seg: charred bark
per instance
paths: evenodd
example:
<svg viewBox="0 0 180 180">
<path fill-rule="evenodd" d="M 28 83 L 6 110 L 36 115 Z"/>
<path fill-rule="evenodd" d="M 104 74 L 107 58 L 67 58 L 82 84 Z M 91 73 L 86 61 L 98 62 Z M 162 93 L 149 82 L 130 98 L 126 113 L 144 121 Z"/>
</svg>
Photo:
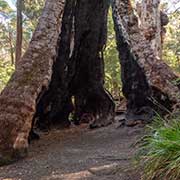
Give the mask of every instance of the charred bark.
<svg viewBox="0 0 180 180">
<path fill-rule="evenodd" d="M 152 115 L 150 106 L 156 109 L 159 108 L 162 110 L 167 109 L 172 110 L 172 105 L 175 103 L 179 103 L 180 92 L 178 87 L 172 83 L 177 77 L 167 65 L 161 60 L 157 58 L 155 54 L 151 48 L 151 45 L 141 32 L 138 23 L 138 19 L 135 14 L 129 0 L 123 1 L 114 0 L 112 4 L 113 10 L 113 15 L 117 37 L 117 43 L 123 70 L 122 81 L 123 79 L 123 91 L 128 101 L 128 111 L 133 112 L 133 119 L 141 120 L 141 119 L 146 121 L 151 119 Z M 146 115 L 141 116 L 143 115 L 142 108 Z M 130 104 L 134 104 L 134 109 Z M 144 108 L 144 106 L 148 106 L 148 108 Z M 139 105 L 139 100 L 142 102 Z M 128 114 L 127 112 L 127 120 L 128 118 Z M 131 112 L 130 115 L 131 118 Z"/>
<path fill-rule="evenodd" d="M 107 14 L 109 5 L 107 0 L 99 0 L 95 1 L 87 0 L 79 0 L 76 5 L 75 22 L 75 46 L 74 50 L 73 59 L 76 64 L 76 72 L 73 79 L 71 89 L 72 93 L 75 97 L 75 114 L 76 122 L 81 121 L 86 115 L 90 116 L 92 121 L 90 127 L 98 127 L 107 125 L 112 123 L 114 115 L 114 104 L 111 98 L 104 88 L 104 62 L 102 53 L 106 42 L 107 24 Z"/>
<path fill-rule="evenodd" d="M 126 125 L 134 125 L 140 121 L 150 121 L 152 118 L 153 112 L 149 105 L 149 101 L 148 99 L 151 95 L 151 90 L 146 78 L 146 77 L 142 68 L 138 65 L 137 58 L 132 52 L 130 43 L 127 38 L 125 30 L 123 26 L 122 21 L 119 16 L 117 16 L 117 11 L 116 6 L 113 6 L 113 17 L 117 43 L 117 49 L 119 53 L 119 56 L 121 67 L 122 91 L 124 95 L 127 100 Z"/>
<path fill-rule="evenodd" d="M 88 1 L 77 1 L 71 0 L 66 3 L 62 26 L 62 31 L 58 45 L 59 52 L 55 64 L 54 62 L 52 79 L 48 91 L 38 98 L 37 111 L 34 121 L 37 119 L 37 126 L 41 129 L 49 129 L 50 126 L 54 124 L 66 125 L 66 126 L 70 124 L 68 117 L 69 117 L 69 113 L 73 111 L 72 96 L 74 96 L 75 102 L 75 108 L 74 121 L 76 125 L 83 121 L 89 122 L 89 120 L 93 121 L 91 127 L 97 127 L 107 125 L 112 122 L 114 110 L 114 104 L 110 95 L 106 91 L 103 86 L 104 82 L 104 70 L 103 49 L 106 42 L 107 24 L 107 13 L 109 5 L 108 1 L 98 2 L 96 3 Z M 29 134 L 35 137 L 33 131 Z"/>
<path fill-rule="evenodd" d="M 43 129 L 48 129 L 54 125 L 59 126 L 66 127 L 70 125 L 69 118 L 68 120 L 69 115 L 73 110 L 73 106 L 69 89 L 70 83 L 72 79 L 72 74 L 74 74 L 74 66 L 71 59 L 71 42 L 73 39 L 73 20 L 74 14 L 75 0 L 70 0 L 66 2 L 62 23 L 62 27 L 60 37 L 57 46 L 58 49 L 56 61 L 53 66 L 53 72 L 51 82 L 48 90 L 44 92 L 44 93 L 39 99 L 37 105 L 37 112 L 33 120 L 38 119 L 36 124 L 38 128 Z"/>
</svg>

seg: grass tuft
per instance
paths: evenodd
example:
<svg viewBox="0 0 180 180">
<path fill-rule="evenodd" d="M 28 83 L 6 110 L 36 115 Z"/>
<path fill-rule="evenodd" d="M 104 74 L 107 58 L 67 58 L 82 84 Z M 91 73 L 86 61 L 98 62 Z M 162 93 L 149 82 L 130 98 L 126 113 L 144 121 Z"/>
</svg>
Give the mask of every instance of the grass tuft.
<svg viewBox="0 0 180 180">
<path fill-rule="evenodd" d="M 176 180 L 180 179 L 180 117 L 174 117 L 173 119 L 168 122 L 165 121 L 160 117 L 158 115 L 153 124 L 149 127 L 150 131 L 150 135 L 145 137 L 143 143 L 141 150 L 141 163 L 144 170 L 144 176 L 143 178 L 147 180 L 153 180 L 157 179 L 158 180 L 162 179 L 169 180 Z"/>
</svg>

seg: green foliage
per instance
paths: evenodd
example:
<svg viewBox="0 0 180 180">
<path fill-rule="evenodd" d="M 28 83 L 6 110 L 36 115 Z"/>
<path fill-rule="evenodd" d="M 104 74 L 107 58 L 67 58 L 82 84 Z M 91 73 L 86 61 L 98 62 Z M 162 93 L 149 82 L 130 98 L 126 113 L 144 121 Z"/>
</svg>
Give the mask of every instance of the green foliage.
<svg viewBox="0 0 180 180">
<path fill-rule="evenodd" d="M 16 15 L 15 11 L 11 9 L 9 5 L 4 0 L 0 0 L 0 91 L 4 87 L 9 78 L 14 68 L 13 68 L 15 52 L 15 48 L 16 30 L 15 32 L 16 26 Z"/>
<path fill-rule="evenodd" d="M 155 120 L 153 124 L 150 126 L 151 134 L 149 137 L 146 137 L 144 142 L 143 149 L 144 154 L 142 156 L 141 162 L 142 162 L 144 170 L 144 179 L 149 180 L 158 179 L 162 179 L 175 180 L 180 179 L 180 121 L 180 117 L 176 117 L 172 118 L 169 122 L 165 122 L 162 118 L 158 116 Z"/>
<path fill-rule="evenodd" d="M 112 11 L 110 10 L 108 18 L 108 30 L 107 43 L 106 48 L 104 52 L 105 62 L 105 86 L 111 93 L 114 97 L 118 98 L 120 95 L 121 89 L 120 70 L 120 65 L 119 61 L 118 52 L 116 48 L 116 40 L 115 35 L 113 22 L 112 15 Z"/>
<path fill-rule="evenodd" d="M 174 80 L 173 84 L 174 82 L 174 86 L 175 85 L 179 86 L 180 84 L 180 78 L 176 78 L 178 79 Z"/>
<path fill-rule="evenodd" d="M 24 13 L 31 19 L 35 19 L 39 18 L 42 11 L 42 9 L 44 5 L 45 0 L 28 0 L 24 1 Z"/>
<path fill-rule="evenodd" d="M 40 17 L 42 11 L 43 5 L 44 7 L 45 0 L 28 0 L 24 1 L 24 6 L 23 11 L 24 15 L 25 13 L 26 19 L 33 27 L 34 28 L 36 27 L 38 18 Z M 32 29 L 31 30 L 32 32 Z"/>
<path fill-rule="evenodd" d="M 0 53 L 0 91 L 3 89 L 12 74 L 14 70 L 14 66 L 16 39 L 16 11 L 12 9 L 11 8 L 5 0 L 0 0 Z M 22 50 L 24 53 L 27 48 L 33 32 L 35 28 L 42 9 L 43 7 L 44 0 L 26 0 L 28 1 L 23 1 L 24 5 L 23 12 L 23 41 Z"/>
<path fill-rule="evenodd" d="M 3 88 L 4 88 L 8 81 L 14 71 L 14 66 L 13 66 L 8 62 L 6 62 L 0 61 L 0 90 L 1 92 Z"/>
<path fill-rule="evenodd" d="M 7 13 L 11 13 L 12 11 L 7 2 L 3 0 L 0 0 L 0 13 L 5 15 Z"/>
<path fill-rule="evenodd" d="M 180 73 L 180 11 L 174 11 L 176 12 L 172 12 L 169 16 L 169 21 L 170 21 L 166 28 L 167 31 L 166 34 L 164 42 L 163 59 L 172 67 L 179 73 Z"/>
</svg>

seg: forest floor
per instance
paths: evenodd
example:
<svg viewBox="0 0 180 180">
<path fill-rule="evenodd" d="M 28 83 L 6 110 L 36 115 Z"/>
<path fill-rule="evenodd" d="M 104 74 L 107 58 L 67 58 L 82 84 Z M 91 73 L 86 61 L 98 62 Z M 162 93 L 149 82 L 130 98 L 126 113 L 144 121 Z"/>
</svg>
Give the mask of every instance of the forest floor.
<svg viewBox="0 0 180 180">
<path fill-rule="evenodd" d="M 135 145 L 138 140 L 144 135 L 144 128 L 140 127 L 121 127 L 117 128 L 115 123 L 107 127 L 93 130 L 88 129 L 87 125 L 75 126 L 65 130 L 55 129 L 48 133 L 42 133 L 40 141 L 35 141 L 30 145 L 29 156 L 25 159 L 8 166 L 0 167 L 0 180 L 140 180 L 140 173 L 136 170 L 133 162 L 137 148 Z"/>
</svg>

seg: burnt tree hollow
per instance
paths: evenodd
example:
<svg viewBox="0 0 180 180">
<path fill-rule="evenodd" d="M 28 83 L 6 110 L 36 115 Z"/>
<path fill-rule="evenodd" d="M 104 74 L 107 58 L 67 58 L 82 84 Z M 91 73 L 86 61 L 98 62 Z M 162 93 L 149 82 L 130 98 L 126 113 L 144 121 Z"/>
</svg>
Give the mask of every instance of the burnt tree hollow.
<svg viewBox="0 0 180 180">
<path fill-rule="evenodd" d="M 68 127 L 70 124 L 69 115 L 73 113 L 73 120 L 75 124 L 79 124 L 82 122 L 86 122 L 90 123 L 90 128 L 94 128 L 108 125 L 113 122 L 114 118 L 115 105 L 111 96 L 104 87 L 104 67 L 103 50 L 106 44 L 107 32 L 107 17 L 109 6 L 109 2 L 106 0 L 94 2 L 90 1 L 76 1 L 72 0 L 66 2 L 62 23 L 61 34 L 57 46 L 57 56 L 53 66 L 53 72 L 51 81 L 48 90 L 42 91 L 37 101 L 36 113 L 34 117 L 30 135 L 36 138 L 36 137 L 33 131 L 33 127 L 36 126 L 42 130 L 47 130 L 52 126 Z M 71 102 L 73 98 L 75 102 Z"/>
<path fill-rule="evenodd" d="M 70 114 L 73 115 L 73 122 L 78 125 L 83 122 L 89 123 L 91 128 L 95 128 L 109 125 L 113 122 L 115 113 L 115 106 L 112 95 L 104 88 L 105 75 L 104 72 L 104 57 L 103 53 L 107 39 L 107 27 L 108 11 L 111 3 L 107 0 L 98 0 L 94 2 L 90 0 L 70 0 L 66 2 L 64 12 L 61 31 L 57 45 L 57 54 L 53 66 L 53 72 L 50 84 L 48 90 L 42 91 L 37 100 L 36 113 L 33 120 L 32 129 L 31 133 L 32 137 L 38 138 L 33 132 L 33 127 L 35 124 L 38 128 L 47 130 L 52 126 L 68 127 L 71 123 L 69 119 Z M 113 1 L 112 4 L 114 24 L 114 28 L 116 33 L 116 37 L 117 49 L 119 53 L 119 57 L 121 68 L 122 89 L 124 97 L 127 99 L 127 109 L 125 119 L 126 125 L 133 126 L 139 123 L 149 123 L 153 119 L 155 110 L 162 111 L 151 100 L 154 96 L 158 103 L 164 105 L 165 103 L 156 97 L 167 96 L 160 91 L 154 95 L 154 90 L 150 84 L 144 69 L 139 63 L 139 58 L 132 50 L 132 45 L 128 37 L 128 30 L 132 24 L 125 25 L 122 19 L 123 17 L 118 14 L 118 7 L 115 5 L 117 1 Z M 130 7 L 132 8 L 129 3 L 124 4 L 124 13 Z M 168 109 L 172 108 L 173 104 L 169 99 L 168 104 Z"/>
</svg>

